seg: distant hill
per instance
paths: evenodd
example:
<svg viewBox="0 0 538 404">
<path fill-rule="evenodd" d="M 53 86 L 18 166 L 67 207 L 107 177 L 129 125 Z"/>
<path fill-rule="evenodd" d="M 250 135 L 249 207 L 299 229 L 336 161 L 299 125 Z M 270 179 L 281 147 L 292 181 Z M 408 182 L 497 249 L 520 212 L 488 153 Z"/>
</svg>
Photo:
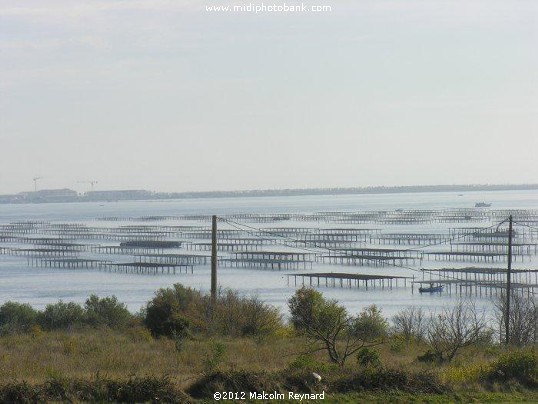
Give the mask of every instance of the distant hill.
<svg viewBox="0 0 538 404">
<path fill-rule="evenodd" d="M 364 194 L 408 193 L 433 192 L 458 192 L 481 191 L 529 190 L 538 190 L 538 184 L 500 185 L 489 185 L 429 185 L 407 186 L 384 186 L 362 187 L 336 188 L 315 188 L 293 189 L 278 189 L 256 190 L 230 191 L 185 192 L 179 193 L 162 193 L 156 194 L 156 196 L 175 199 L 194 198 L 229 197 L 248 197 L 277 196 L 312 195 Z"/>
<path fill-rule="evenodd" d="M 538 190 L 538 184 L 494 185 L 484 185 L 427 185 L 405 186 L 384 186 L 337 188 L 274 189 L 256 190 L 222 191 L 188 192 L 172 193 L 156 192 L 145 190 L 126 190 L 92 191 L 80 195 L 71 189 L 51 190 L 42 190 L 35 192 L 23 192 L 11 195 L 0 195 L 0 203 L 30 203 L 106 201 L 133 200 L 188 199 L 196 198 L 251 197 L 325 195 L 362 194 L 414 193 L 435 192 L 505 191 L 512 190 Z"/>
</svg>

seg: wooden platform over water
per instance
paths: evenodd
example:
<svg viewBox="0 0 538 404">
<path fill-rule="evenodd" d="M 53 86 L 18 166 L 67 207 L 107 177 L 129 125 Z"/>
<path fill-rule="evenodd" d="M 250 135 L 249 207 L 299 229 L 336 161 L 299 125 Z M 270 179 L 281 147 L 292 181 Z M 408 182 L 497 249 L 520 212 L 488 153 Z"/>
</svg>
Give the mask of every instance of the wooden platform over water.
<svg viewBox="0 0 538 404">
<path fill-rule="evenodd" d="M 348 286 L 350 288 L 354 286 L 358 289 L 361 285 L 367 290 L 373 287 L 390 288 L 402 286 L 407 287 L 407 280 L 412 278 L 400 276 L 391 276 L 364 274 L 342 273 L 313 273 L 287 274 L 288 282 L 292 276 L 296 287 L 298 278 L 304 287 L 305 285 L 314 286 L 321 286 L 324 280 L 324 286 L 331 286 L 336 287 L 338 282 L 340 287 Z"/>
</svg>

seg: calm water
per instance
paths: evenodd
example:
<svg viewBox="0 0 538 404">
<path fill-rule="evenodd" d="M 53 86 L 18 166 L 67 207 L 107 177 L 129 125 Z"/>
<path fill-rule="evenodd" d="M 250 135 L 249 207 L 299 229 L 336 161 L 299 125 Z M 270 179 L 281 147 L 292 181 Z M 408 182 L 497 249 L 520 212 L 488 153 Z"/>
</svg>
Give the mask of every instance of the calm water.
<svg viewBox="0 0 538 404">
<path fill-rule="evenodd" d="M 45 204 L 39 205 L 0 205 L 0 224 L 21 220 L 43 220 L 57 222 L 76 222 L 89 223 L 102 216 L 132 217 L 155 215 L 255 213 L 308 213 L 320 211 L 343 211 L 417 209 L 464 208 L 474 207 L 475 202 L 487 202 L 492 204 L 492 209 L 538 209 L 538 191 L 503 191 L 499 192 L 464 192 L 461 197 L 456 193 L 427 193 L 372 195 L 306 196 L 294 197 L 236 198 L 98 203 Z M 28 268 L 24 259 L 0 255 L 0 303 L 10 300 L 29 303 L 38 308 L 42 308 L 47 304 L 58 300 L 82 302 L 92 293 L 102 296 L 114 294 L 133 311 L 137 311 L 161 287 L 167 287 L 177 282 L 203 290 L 208 290 L 210 285 L 210 272 L 208 267 L 195 267 L 194 274 L 160 275 L 159 276 L 101 272 L 96 270 L 60 270 L 37 268 Z M 376 303 L 389 316 L 400 310 L 403 306 L 418 305 L 434 309 L 452 303 L 455 299 L 446 295 L 421 295 L 405 288 L 389 290 L 372 289 L 368 291 L 345 288 L 323 288 L 320 290 L 328 297 L 337 299 L 351 311 L 357 311 L 368 305 Z M 295 292 L 295 286 L 287 284 L 285 273 L 290 271 L 274 271 L 222 268 L 219 272 L 219 285 L 232 288 L 249 295 L 257 295 L 263 300 L 279 307 L 285 312 L 287 299 Z M 402 275 L 411 276 L 417 273 L 397 268 L 380 268 L 333 267 L 325 265 L 313 267 L 317 272 L 336 271 Z M 392 226 L 391 231 L 441 230 L 441 225 L 425 226 Z M 491 307 L 491 299 L 481 298 L 478 303 L 483 307 Z M 302 222 L 293 222 L 297 226 L 304 226 Z"/>
</svg>

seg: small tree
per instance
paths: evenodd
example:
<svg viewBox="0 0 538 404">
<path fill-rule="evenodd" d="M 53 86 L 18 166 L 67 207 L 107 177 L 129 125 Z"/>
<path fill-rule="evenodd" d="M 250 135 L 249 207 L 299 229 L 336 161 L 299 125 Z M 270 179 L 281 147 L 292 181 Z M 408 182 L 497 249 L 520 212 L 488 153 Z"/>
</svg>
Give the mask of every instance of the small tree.
<svg viewBox="0 0 538 404">
<path fill-rule="evenodd" d="M 179 336 L 186 336 L 187 332 L 203 332 L 211 334 L 234 336 L 251 336 L 262 337 L 273 333 L 282 327 L 281 315 L 278 309 L 265 303 L 254 297 L 243 296 L 229 289 L 220 290 L 214 305 L 209 295 L 176 283 L 172 288 L 160 289 L 152 300 L 146 305 L 144 322 L 154 335 L 171 336 L 175 338 Z"/>
<path fill-rule="evenodd" d="M 36 324 L 37 312 L 28 304 L 23 304 L 9 301 L 0 306 L 0 334 L 15 332 L 26 332 L 30 330 L 32 326 Z"/>
<path fill-rule="evenodd" d="M 509 325 L 510 333 L 508 342 L 512 345 L 518 346 L 522 346 L 534 344 L 538 342 L 538 304 L 534 295 L 525 295 L 516 291 L 512 291 L 511 296 Z M 495 315 L 500 331 L 500 341 L 506 341 L 505 328 L 507 311 L 506 296 L 503 292 L 500 297 L 494 302 L 495 306 Z"/>
<path fill-rule="evenodd" d="M 282 327 L 282 317 L 278 309 L 261 301 L 258 297 L 242 296 L 235 291 L 228 289 L 219 292 L 211 321 L 213 324 L 213 332 L 234 336 L 248 336 L 263 337 L 274 333 Z"/>
<path fill-rule="evenodd" d="M 147 303 L 145 310 L 145 315 L 144 322 L 154 336 L 165 336 L 172 337 L 177 340 L 186 336 L 190 324 L 184 314 L 185 311 L 193 297 L 186 289 L 179 285 L 174 285 L 174 289 L 160 289 L 152 300 Z"/>
<path fill-rule="evenodd" d="M 73 302 L 65 303 L 61 300 L 57 303 L 47 305 L 44 311 L 39 313 L 38 318 L 39 323 L 45 330 L 51 330 L 61 328 L 66 328 L 77 324 L 81 324 L 84 320 L 84 310 L 80 305 Z"/>
<path fill-rule="evenodd" d="M 371 305 L 364 309 L 352 322 L 352 333 L 358 338 L 364 341 L 373 342 L 381 340 L 387 336 L 388 330 L 388 321 L 382 316 L 381 311 L 376 305 Z"/>
<path fill-rule="evenodd" d="M 344 307 L 337 304 L 335 300 L 325 300 L 321 293 L 310 288 L 303 287 L 297 291 L 288 303 L 291 314 L 291 320 L 298 332 L 306 336 L 308 343 L 308 353 L 319 351 L 326 351 L 331 361 L 342 367 L 349 356 L 354 354 L 364 347 L 379 344 L 372 340 L 376 331 L 369 329 L 368 325 L 372 318 L 372 313 L 377 317 L 378 311 L 371 308 L 367 309 L 357 317 L 350 316 Z"/>
<path fill-rule="evenodd" d="M 427 340 L 433 352 L 433 357 L 437 358 L 441 361 L 451 361 L 460 349 L 472 345 L 491 341 L 492 333 L 491 329 L 487 324 L 484 313 L 479 313 L 474 304 L 470 301 L 460 301 L 454 307 L 445 309 L 437 315 L 433 314 L 430 319 L 427 330 Z"/>
<path fill-rule="evenodd" d="M 86 320 L 90 325 L 97 326 L 107 326 L 111 328 L 124 328 L 133 317 L 124 303 L 120 303 L 115 296 L 100 298 L 93 293 L 86 301 L 84 307 Z"/>
</svg>

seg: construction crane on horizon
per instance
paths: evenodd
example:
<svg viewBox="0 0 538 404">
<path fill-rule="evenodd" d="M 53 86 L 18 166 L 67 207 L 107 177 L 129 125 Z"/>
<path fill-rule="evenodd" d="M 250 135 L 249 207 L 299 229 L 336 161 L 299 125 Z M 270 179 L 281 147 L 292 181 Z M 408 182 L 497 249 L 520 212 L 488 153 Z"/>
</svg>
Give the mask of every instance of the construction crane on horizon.
<svg viewBox="0 0 538 404">
<path fill-rule="evenodd" d="M 41 179 L 43 178 L 41 177 L 35 176 L 37 177 L 33 177 L 34 187 L 34 192 L 37 192 L 37 182 L 40 178 Z"/>
<path fill-rule="evenodd" d="M 79 183 L 83 183 L 90 184 L 91 186 L 91 190 L 93 193 L 94 189 L 94 185 L 98 183 L 99 182 L 95 180 L 91 180 L 89 181 L 79 181 Z"/>
</svg>

